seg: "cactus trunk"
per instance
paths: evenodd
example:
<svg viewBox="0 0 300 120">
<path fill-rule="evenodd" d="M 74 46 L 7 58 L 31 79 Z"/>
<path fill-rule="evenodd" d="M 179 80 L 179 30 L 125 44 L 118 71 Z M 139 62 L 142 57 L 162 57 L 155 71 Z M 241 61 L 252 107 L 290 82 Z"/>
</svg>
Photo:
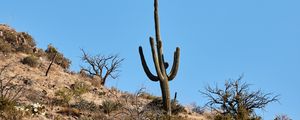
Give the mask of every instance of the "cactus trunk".
<svg viewBox="0 0 300 120">
<path fill-rule="evenodd" d="M 169 116 L 171 116 L 171 102 L 170 97 L 169 86 L 168 82 L 174 79 L 177 73 L 179 66 L 179 62 L 180 50 L 177 46 L 175 53 L 174 51 L 174 59 L 172 67 L 170 72 L 168 75 L 166 70 L 168 67 L 168 63 L 164 61 L 164 57 L 163 53 L 162 42 L 160 36 L 159 20 L 158 11 L 158 0 L 154 0 L 154 13 L 155 27 L 156 39 L 156 43 L 155 45 L 154 40 L 151 36 L 150 38 L 150 42 L 152 55 L 157 75 L 156 76 L 151 73 L 147 65 L 146 61 L 144 57 L 143 51 L 141 45 L 139 48 L 139 52 L 143 68 L 148 78 L 153 81 L 159 81 L 161 89 L 163 102 L 163 106 Z"/>
<path fill-rule="evenodd" d="M 162 95 L 163 106 L 166 111 L 168 115 L 171 115 L 171 102 L 170 97 L 169 86 L 167 78 L 166 80 L 164 80 L 160 81 L 160 84 Z"/>
</svg>

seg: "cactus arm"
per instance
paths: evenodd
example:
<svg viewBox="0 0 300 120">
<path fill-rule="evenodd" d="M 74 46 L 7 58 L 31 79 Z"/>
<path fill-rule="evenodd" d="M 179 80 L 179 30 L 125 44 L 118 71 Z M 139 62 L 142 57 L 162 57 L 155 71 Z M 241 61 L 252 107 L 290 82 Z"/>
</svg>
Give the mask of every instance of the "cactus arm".
<svg viewBox="0 0 300 120">
<path fill-rule="evenodd" d="M 158 77 L 153 75 L 150 71 L 147 65 L 146 61 L 144 57 L 143 51 L 141 45 L 139 48 L 139 52 L 142 64 L 144 71 L 149 79 L 156 82 L 157 81 L 159 81 L 159 78 Z"/>
<path fill-rule="evenodd" d="M 168 80 L 170 81 L 174 79 L 178 71 L 179 65 L 179 63 L 180 59 L 179 61 L 180 55 L 180 49 L 181 48 L 177 47 L 175 52 L 174 53 L 174 58 L 172 68 L 168 76 Z"/>
<path fill-rule="evenodd" d="M 158 78 L 159 78 L 161 81 L 163 77 L 159 63 L 158 56 L 157 58 L 157 53 L 155 47 L 154 39 L 151 37 L 150 38 L 150 42 L 152 54 L 153 59 L 154 63 Z"/>
</svg>

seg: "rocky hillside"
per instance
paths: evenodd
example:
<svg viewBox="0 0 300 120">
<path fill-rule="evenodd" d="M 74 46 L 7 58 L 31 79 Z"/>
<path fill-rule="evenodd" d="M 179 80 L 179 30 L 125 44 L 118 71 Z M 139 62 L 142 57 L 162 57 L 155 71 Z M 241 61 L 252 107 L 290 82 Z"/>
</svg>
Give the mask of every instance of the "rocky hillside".
<svg viewBox="0 0 300 120">
<path fill-rule="evenodd" d="M 108 88 L 99 85 L 97 80 L 84 73 L 69 72 L 70 61 L 66 58 L 51 45 L 45 50 L 37 48 L 32 36 L 24 32 L 18 32 L 7 25 L 0 24 L 0 87 L 3 89 L 0 89 L 0 119 L 16 120 L 20 119 L 29 120 L 104 120 L 122 119 L 129 120 L 135 119 L 139 120 L 166 119 L 160 107 L 162 103 L 160 98 L 149 94 L 143 91 L 143 89 L 139 90 L 135 93 L 122 92 L 116 88 Z M 210 113 L 206 113 L 194 111 L 189 107 L 185 107 L 173 101 L 173 119 L 178 119 L 205 120 L 211 118 Z M 54 53 L 58 55 L 47 76 L 45 75 Z"/>
</svg>

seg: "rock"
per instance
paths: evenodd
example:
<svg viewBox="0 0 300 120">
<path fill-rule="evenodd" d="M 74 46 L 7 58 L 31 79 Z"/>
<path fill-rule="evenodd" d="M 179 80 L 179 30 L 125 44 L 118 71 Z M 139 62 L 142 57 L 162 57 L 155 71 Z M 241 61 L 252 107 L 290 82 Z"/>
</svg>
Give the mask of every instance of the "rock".
<svg viewBox="0 0 300 120">
<path fill-rule="evenodd" d="M 25 79 L 24 81 L 23 79 L 23 83 L 26 85 L 30 85 L 29 86 L 33 85 L 33 81 L 29 79 Z"/>
</svg>

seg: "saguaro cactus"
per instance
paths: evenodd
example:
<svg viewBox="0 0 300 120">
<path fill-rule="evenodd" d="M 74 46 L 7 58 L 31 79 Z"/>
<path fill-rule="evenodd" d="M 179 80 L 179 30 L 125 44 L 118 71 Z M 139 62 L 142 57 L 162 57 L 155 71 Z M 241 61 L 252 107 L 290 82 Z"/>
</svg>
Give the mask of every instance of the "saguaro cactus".
<svg viewBox="0 0 300 120">
<path fill-rule="evenodd" d="M 168 115 L 171 115 L 171 104 L 170 97 L 169 86 L 168 82 L 174 79 L 177 73 L 179 66 L 180 47 L 177 47 L 175 52 L 174 53 L 174 59 L 172 67 L 170 72 L 168 75 L 166 70 L 168 67 L 168 63 L 164 61 L 164 57 L 163 52 L 162 43 L 160 35 L 159 17 L 158 14 L 158 0 L 154 0 L 154 15 L 155 23 L 156 39 L 156 43 L 155 45 L 154 40 L 151 36 L 150 38 L 150 42 L 152 54 L 153 59 L 157 75 L 153 75 L 150 71 L 147 65 L 146 61 L 144 57 L 143 51 L 141 45 L 139 48 L 139 52 L 143 68 L 145 72 L 149 79 L 156 82 L 159 81 L 160 83 L 161 90 L 162 94 L 163 104 L 164 109 L 166 110 Z"/>
</svg>

